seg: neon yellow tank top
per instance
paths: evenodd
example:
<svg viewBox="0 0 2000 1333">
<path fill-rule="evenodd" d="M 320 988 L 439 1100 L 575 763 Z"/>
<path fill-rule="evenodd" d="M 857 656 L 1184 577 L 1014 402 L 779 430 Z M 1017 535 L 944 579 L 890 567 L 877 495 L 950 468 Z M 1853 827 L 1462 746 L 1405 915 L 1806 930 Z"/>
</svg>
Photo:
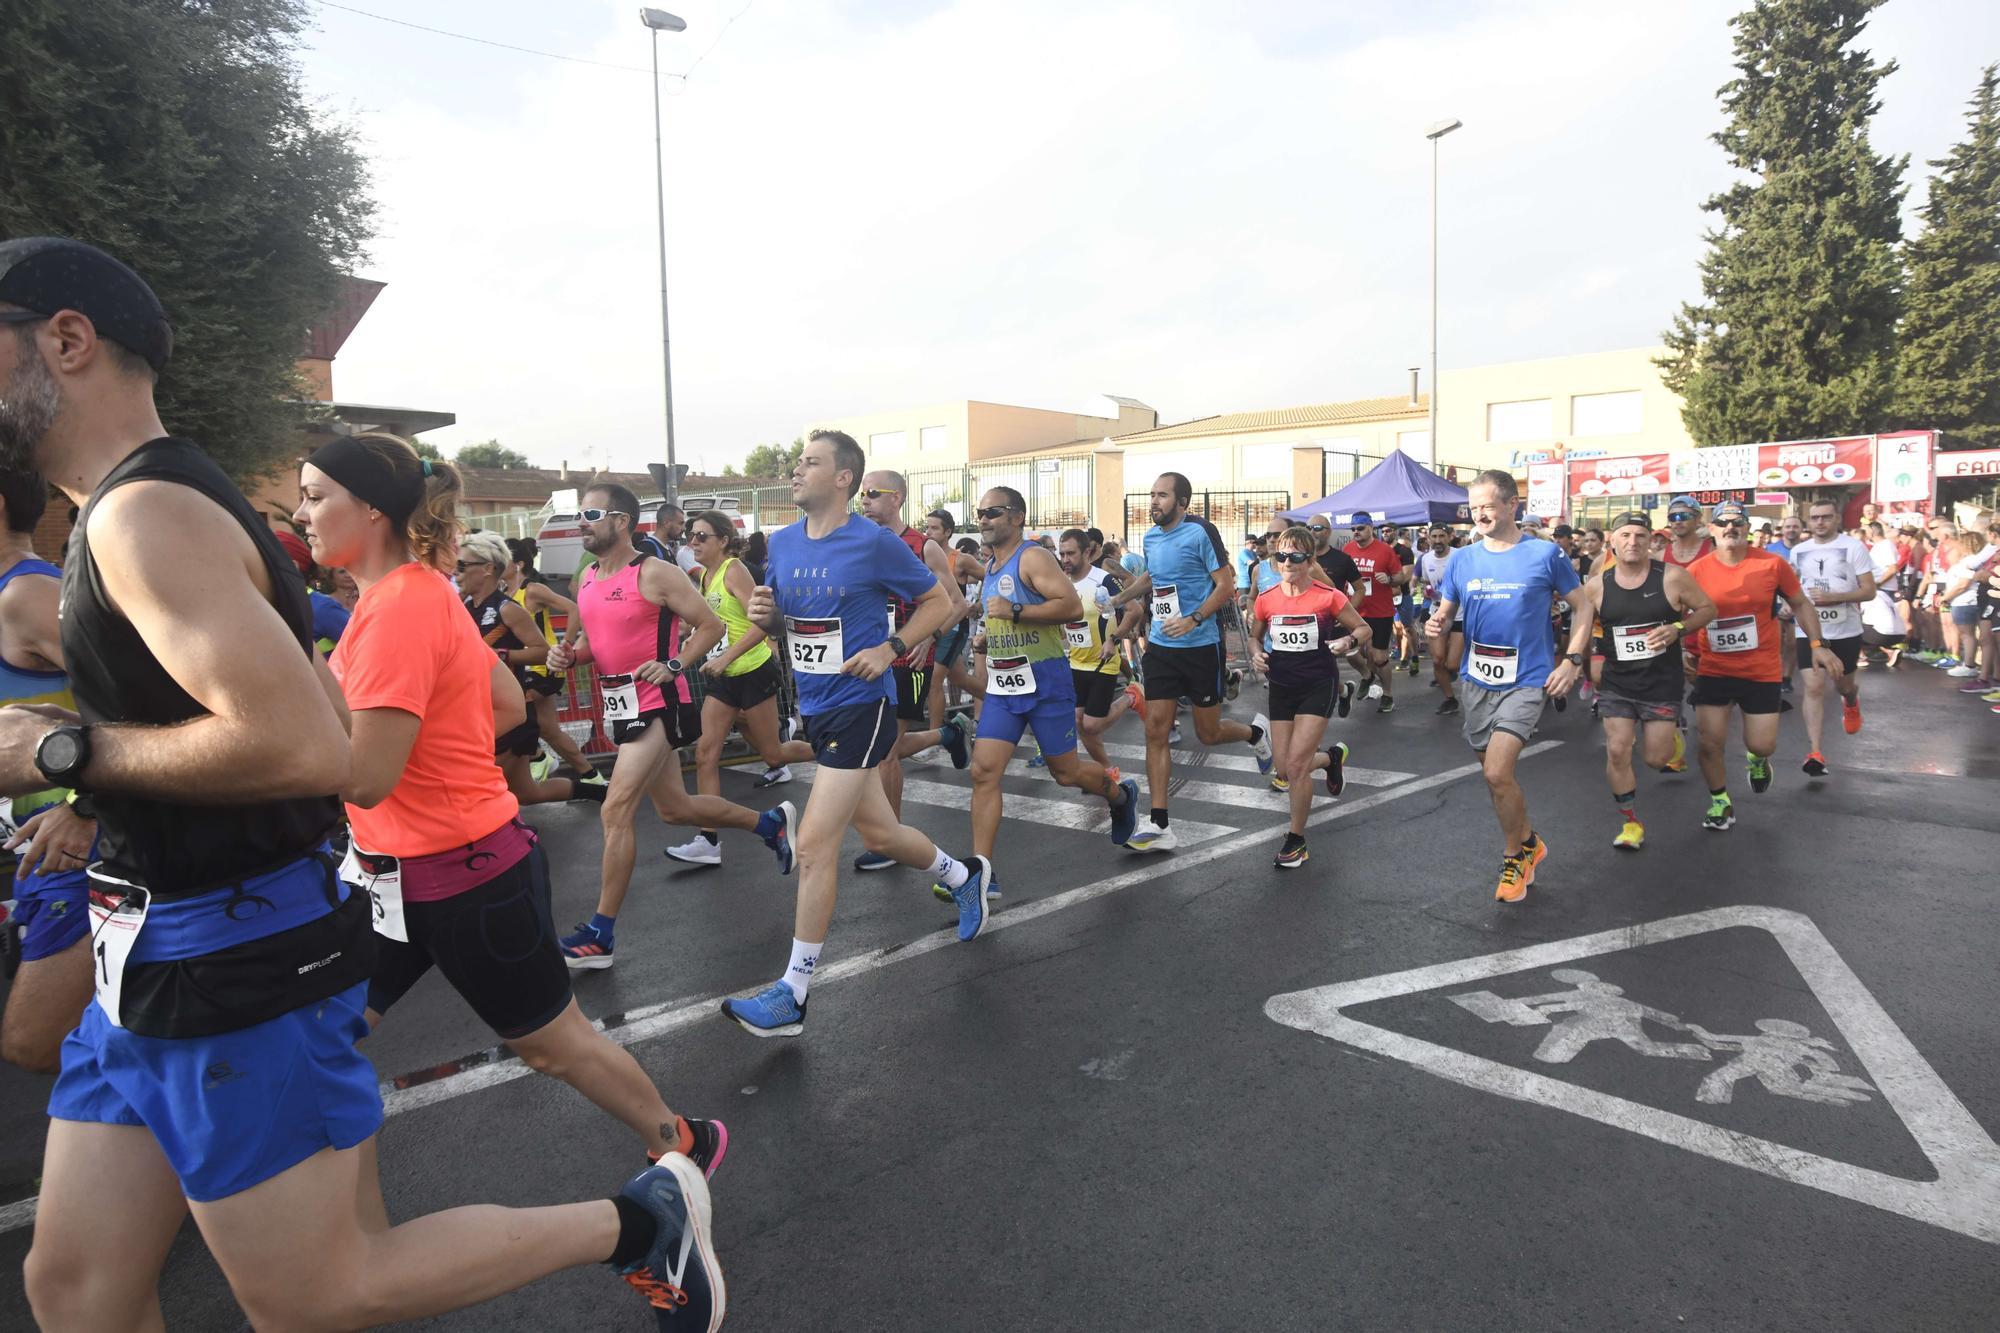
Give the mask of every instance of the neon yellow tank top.
<svg viewBox="0 0 2000 1333">
<path fill-rule="evenodd" d="M 723 622 L 725 629 L 724 637 L 711 652 L 711 657 L 722 653 L 749 633 L 752 627 L 745 606 L 726 589 L 726 574 L 730 566 L 739 562 L 731 556 L 711 575 L 704 573 L 702 588 L 705 601 Z M 726 668 L 725 675 L 735 677 L 754 671 L 771 658 L 770 643 L 765 639 L 740 655 Z"/>
<path fill-rule="evenodd" d="M 547 613 L 543 611 L 530 611 L 536 626 L 549 646 L 554 647 L 557 643 L 557 638 L 549 623 Z M 510 596 L 524 610 L 529 610 L 526 604 L 525 595 L 528 585 L 525 584 Z M 543 664 L 535 664 L 527 668 L 529 673 L 544 676 L 550 675 L 549 668 Z"/>
</svg>

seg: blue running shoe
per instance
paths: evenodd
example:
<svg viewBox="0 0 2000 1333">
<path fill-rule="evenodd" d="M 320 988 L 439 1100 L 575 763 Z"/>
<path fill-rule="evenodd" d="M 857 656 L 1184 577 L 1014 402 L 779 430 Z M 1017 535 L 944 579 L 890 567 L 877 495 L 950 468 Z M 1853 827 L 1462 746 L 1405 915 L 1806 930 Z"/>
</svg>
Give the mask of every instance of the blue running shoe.
<svg viewBox="0 0 2000 1333">
<path fill-rule="evenodd" d="M 798 1001 L 787 983 L 781 979 L 748 999 L 729 999 L 722 1002 L 722 1013 L 752 1035 L 760 1037 L 795 1036 L 802 1034 L 806 1003 Z"/>
<path fill-rule="evenodd" d="M 1124 846 L 1136 829 L 1139 808 L 1137 804 L 1139 791 L 1136 779 L 1126 778 L 1119 784 L 1125 795 L 1125 802 L 1122 806 L 1113 808 L 1111 812 L 1111 838 L 1115 846 Z"/>
<path fill-rule="evenodd" d="M 600 935 L 589 923 L 579 923 L 572 934 L 560 938 L 559 946 L 568 968 L 572 970 L 597 970 L 610 968 L 614 963 L 613 939 Z"/>
<path fill-rule="evenodd" d="M 899 863 L 892 858 L 880 853 L 865 851 L 853 861 L 853 868 L 860 872 L 870 872 L 886 870 L 896 867 Z"/>
<path fill-rule="evenodd" d="M 1038 751 L 1027 760 L 1026 767 L 1029 769 L 1046 768 L 1046 759 L 1044 755 Z"/>
<path fill-rule="evenodd" d="M 793 833 L 797 820 L 796 807 L 787 800 L 764 812 L 759 821 L 757 831 L 767 847 L 776 855 L 782 876 L 792 874 L 796 859 L 793 843 Z"/>
<path fill-rule="evenodd" d="M 656 1220 L 655 1244 L 642 1261 L 619 1271 L 621 1276 L 655 1309 L 659 1327 L 681 1333 L 694 1329 L 712 1333 L 723 1325 L 727 1307 L 725 1279 L 714 1251 L 712 1236 L 712 1208 L 707 1184 L 699 1167 L 682 1154 L 670 1153 L 626 1183 L 619 1194 L 644 1209 Z"/>
<path fill-rule="evenodd" d="M 962 942 L 970 942 L 983 932 L 989 922 L 989 906 L 986 889 L 996 877 L 991 862 L 986 857 L 975 855 L 964 863 L 972 873 L 963 885 L 950 891 L 959 912 L 958 938 Z"/>
<path fill-rule="evenodd" d="M 940 745 L 945 748 L 955 770 L 965 770 L 969 764 L 969 752 L 964 719 L 954 716 L 940 726 Z"/>
<path fill-rule="evenodd" d="M 934 896 L 940 901 L 947 904 L 952 904 L 956 901 L 952 891 L 941 883 L 933 883 L 932 890 Z M 1002 895 L 996 879 L 988 884 L 986 895 L 989 899 L 997 899 Z"/>
</svg>

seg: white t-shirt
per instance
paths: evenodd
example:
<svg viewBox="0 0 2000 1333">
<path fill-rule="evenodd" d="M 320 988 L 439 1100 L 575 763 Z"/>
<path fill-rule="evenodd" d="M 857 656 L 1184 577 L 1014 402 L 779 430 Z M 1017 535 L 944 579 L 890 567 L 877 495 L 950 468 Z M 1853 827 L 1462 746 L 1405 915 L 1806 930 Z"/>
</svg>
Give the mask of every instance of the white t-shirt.
<svg viewBox="0 0 2000 1333">
<path fill-rule="evenodd" d="M 1427 549 L 1419 553 L 1416 562 L 1418 578 L 1422 584 L 1424 600 L 1434 602 L 1436 598 L 1435 589 L 1442 579 L 1444 568 L 1450 552 L 1441 555 Z"/>
<path fill-rule="evenodd" d="M 1877 586 L 1877 596 L 1861 608 L 1864 626 L 1887 638 L 1905 635 L 1907 630 L 1895 602 L 1894 589 L 1900 551 L 1894 540 L 1886 538 L 1870 547 L 1871 563 Z"/>
<path fill-rule="evenodd" d="M 1810 599 L 1819 593 L 1850 593 L 1858 589 L 1862 575 L 1872 572 L 1874 562 L 1869 550 L 1859 539 L 1847 534 L 1840 534 L 1825 542 L 1809 537 L 1791 548 L 1787 557 L 1797 573 L 1802 587 Z M 1819 608 L 1819 627 L 1822 638 L 1848 639 L 1858 636 L 1862 628 L 1861 608 L 1852 602 Z M 1797 637 L 1806 637 L 1807 626 L 1796 626 Z"/>
<path fill-rule="evenodd" d="M 1939 592 L 1940 596 L 1962 580 L 1969 582 L 1966 590 L 1950 602 L 1952 608 L 1977 606 L 1978 590 L 1978 573 L 1994 556 L 1994 551 L 1988 547 L 1982 547 L 1979 551 L 1958 561 L 1942 579 L 1943 585 Z"/>
</svg>

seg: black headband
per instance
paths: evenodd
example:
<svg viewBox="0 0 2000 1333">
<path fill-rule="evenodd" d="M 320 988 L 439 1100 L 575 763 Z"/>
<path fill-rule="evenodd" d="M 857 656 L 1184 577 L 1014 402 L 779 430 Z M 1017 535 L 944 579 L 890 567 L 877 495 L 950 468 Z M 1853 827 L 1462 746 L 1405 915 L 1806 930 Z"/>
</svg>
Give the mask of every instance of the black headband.
<svg viewBox="0 0 2000 1333">
<path fill-rule="evenodd" d="M 400 526 L 405 523 L 423 500 L 426 480 L 432 471 L 429 461 L 418 459 L 421 468 L 414 478 L 414 485 L 398 479 L 394 470 L 375 452 L 353 438 L 343 435 L 318 448 L 307 460 L 309 464 L 333 479 L 354 495 L 385 514 Z"/>
</svg>

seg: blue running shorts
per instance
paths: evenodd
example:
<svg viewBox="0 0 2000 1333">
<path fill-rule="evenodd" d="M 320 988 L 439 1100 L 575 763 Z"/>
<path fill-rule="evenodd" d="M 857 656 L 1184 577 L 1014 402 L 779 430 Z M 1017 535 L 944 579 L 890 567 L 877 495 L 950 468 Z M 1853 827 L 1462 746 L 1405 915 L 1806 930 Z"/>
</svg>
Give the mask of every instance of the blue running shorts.
<svg viewBox="0 0 2000 1333">
<path fill-rule="evenodd" d="M 1047 757 L 1071 754 L 1077 747 L 1076 700 L 1072 690 L 1055 695 L 1045 692 L 1022 696 L 986 695 L 979 717 L 975 740 L 997 740 L 1017 745 L 1024 732 L 1031 728 L 1043 755 Z M 1067 670 L 1067 664 L 1059 659 L 1058 664 Z"/>
<path fill-rule="evenodd" d="M 14 881 L 15 915 L 20 924 L 21 963 L 34 962 L 63 952 L 89 933 L 88 895 L 89 883 L 86 873 L 78 871 L 17 877 Z"/>
</svg>

